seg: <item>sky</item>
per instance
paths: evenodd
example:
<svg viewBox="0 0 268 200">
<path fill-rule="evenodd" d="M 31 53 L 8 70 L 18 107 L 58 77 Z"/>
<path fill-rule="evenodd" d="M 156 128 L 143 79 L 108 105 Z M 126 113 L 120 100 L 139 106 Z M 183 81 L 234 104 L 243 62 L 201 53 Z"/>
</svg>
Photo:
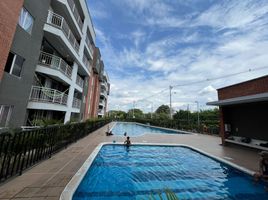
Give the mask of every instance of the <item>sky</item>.
<svg viewBox="0 0 268 200">
<path fill-rule="evenodd" d="M 169 86 L 177 86 L 172 88 L 172 108 L 176 110 L 182 109 L 186 110 L 188 105 L 192 111 L 197 110 L 197 101 L 202 109 L 214 108 L 206 106 L 207 102 L 217 100 L 217 89 L 226 86 L 262 76 L 268 75 L 268 0 L 262 0 L 87 0 L 96 34 L 96 44 L 100 49 L 105 68 L 109 76 L 111 85 L 108 106 L 108 110 L 126 110 L 136 107 L 148 113 L 163 104 L 169 105 Z M 239 73 L 233 77 L 227 75 Z"/>
</svg>

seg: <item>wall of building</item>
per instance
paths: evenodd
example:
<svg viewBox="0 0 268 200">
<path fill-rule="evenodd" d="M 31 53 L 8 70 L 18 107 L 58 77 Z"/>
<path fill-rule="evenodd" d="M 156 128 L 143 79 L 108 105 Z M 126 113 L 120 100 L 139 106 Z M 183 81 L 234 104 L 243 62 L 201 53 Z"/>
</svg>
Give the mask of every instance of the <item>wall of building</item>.
<svg viewBox="0 0 268 200">
<path fill-rule="evenodd" d="M 90 118 L 91 116 L 91 106 L 92 102 L 91 98 L 92 100 L 93 90 L 93 70 L 91 70 L 90 78 L 89 79 L 87 89 L 86 101 L 85 105 L 84 114 L 84 120 L 86 120 Z"/>
<path fill-rule="evenodd" d="M 93 89 L 92 101 L 91 110 L 91 117 L 96 118 L 98 115 L 99 100 L 100 90 L 99 75 L 95 73 L 94 72 L 93 79 L 94 84 Z"/>
<path fill-rule="evenodd" d="M 23 5 L 23 0 L 1 0 L 0 3 L 0 84 L 4 73 L 4 70 L 8 55 L 11 47 L 17 24 L 22 5 Z"/>
<path fill-rule="evenodd" d="M 230 124 L 231 126 L 231 136 L 249 137 L 250 138 L 268 141 L 268 127 L 267 125 L 268 121 L 267 114 L 268 106 L 268 102 L 260 102 L 256 103 L 242 104 L 240 105 L 226 106 L 222 108 L 223 112 L 224 120 L 224 124 Z"/>
<path fill-rule="evenodd" d="M 24 6 L 34 18 L 34 22 L 31 35 L 18 25 L 17 24 L 16 30 L 10 51 L 11 51 L 23 57 L 25 60 L 22 67 L 21 77 L 17 77 L 5 72 L 0 85 L 0 104 L 10 105 L 14 106 L 10 122 L 10 126 L 21 126 L 25 124 L 26 117 L 27 113 L 26 113 L 29 96 L 34 79 L 35 69 L 38 61 L 41 44 L 43 36 L 43 27 L 47 17 L 50 0 L 43 1 L 29 0 L 24 0 Z M 18 16 L 15 20 L 18 21 Z"/>
<path fill-rule="evenodd" d="M 218 89 L 218 99 L 221 100 L 238 97 L 251 95 L 268 92 L 268 76 L 264 76 L 257 79 L 255 79 L 245 82 L 230 86 L 224 88 Z"/>
</svg>

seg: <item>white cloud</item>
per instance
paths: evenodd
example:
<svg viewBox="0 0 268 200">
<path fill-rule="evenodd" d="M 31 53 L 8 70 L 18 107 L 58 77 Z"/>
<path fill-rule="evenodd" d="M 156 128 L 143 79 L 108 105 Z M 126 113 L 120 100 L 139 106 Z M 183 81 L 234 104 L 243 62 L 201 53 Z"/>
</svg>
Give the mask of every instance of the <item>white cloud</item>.
<svg viewBox="0 0 268 200">
<path fill-rule="evenodd" d="M 194 13 L 189 13 L 193 17 L 179 17 L 173 14 L 174 9 L 166 2 L 154 0 L 127 0 L 122 3 L 132 10 L 124 8 L 125 12 L 129 12 L 143 24 L 156 28 L 152 31 L 140 26 L 126 34 L 120 33 L 121 38 L 128 41 L 129 45 L 119 48 L 112 41 L 111 34 L 98 27 L 96 30 L 97 36 L 101 43 L 101 51 L 112 83 L 109 104 L 111 109 L 121 109 L 126 110 L 133 107 L 133 102 L 142 99 L 144 101 L 138 101 L 136 106 L 148 112 L 150 111 L 149 101 L 154 101 L 154 109 L 163 104 L 169 104 L 168 85 L 182 85 L 215 77 L 221 77 L 225 75 L 243 71 L 252 68 L 268 66 L 267 54 L 268 50 L 268 3 L 264 1 L 219 1 L 200 14 Z M 193 111 L 196 106 L 194 102 L 199 101 L 201 106 L 206 109 L 205 102 L 217 100 L 217 94 L 215 89 L 232 84 L 268 74 L 268 69 L 263 70 L 250 72 L 235 76 L 174 88 L 179 92 L 173 95 L 173 104 L 176 109 L 182 108 L 186 109 L 188 103 Z M 175 33 L 154 38 L 155 32 L 167 29 Z M 206 35 L 199 31 L 205 25 L 210 32 Z M 166 88 L 164 92 L 151 98 L 147 97 Z M 123 1 L 114 1 L 119 5 Z M 186 31 L 177 35 L 178 31 Z M 153 9 L 158 6 L 159 10 Z"/>
<path fill-rule="evenodd" d="M 206 87 L 199 91 L 198 94 L 203 96 L 208 94 L 212 93 L 216 94 L 216 89 L 212 86 L 210 85 Z"/>
</svg>

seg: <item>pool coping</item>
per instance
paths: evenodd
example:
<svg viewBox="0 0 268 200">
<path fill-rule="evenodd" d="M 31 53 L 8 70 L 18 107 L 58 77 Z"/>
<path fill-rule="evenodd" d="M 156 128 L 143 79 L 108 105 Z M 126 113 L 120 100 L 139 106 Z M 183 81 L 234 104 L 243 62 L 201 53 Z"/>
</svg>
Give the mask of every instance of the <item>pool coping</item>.
<svg viewBox="0 0 268 200">
<path fill-rule="evenodd" d="M 109 131 L 113 131 L 112 130 L 117 123 L 127 123 L 138 124 L 138 125 L 150 127 L 155 128 L 167 130 L 177 132 L 175 133 L 165 133 L 171 135 L 187 134 L 191 135 L 196 134 L 200 134 L 198 133 L 192 132 L 180 130 L 176 129 L 168 128 L 157 126 L 150 125 L 144 124 L 137 122 L 127 122 L 119 121 L 115 121 L 115 122 L 111 128 L 109 128 Z M 145 133 L 138 135 L 129 135 L 132 137 L 136 137 L 143 136 L 147 134 L 157 134 L 159 133 L 146 132 Z M 122 137 L 125 135 L 119 135 L 115 134 L 115 136 L 119 136 Z"/>
<path fill-rule="evenodd" d="M 60 200 L 72 200 L 74 194 L 76 190 L 86 174 L 88 170 L 91 166 L 95 158 L 99 152 L 102 147 L 106 145 L 124 145 L 123 143 L 103 142 L 98 145 L 86 160 L 81 167 L 72 178 L 66 186 L 60 196 Z M 189 145 L 183 144 L 160 143 L 159 143 L 133 143 L 132 145 L 154 146 L 159 146 L 180 147 L 184 147 L 189 148 L 202 154 L 222 163 L 223 163 L 243 172 L 251 176 L 252 176 L 256 173 L 255 172 L 238 165 L 226 160 L 213 155 L 197 148 L 193 147 Z"/>
</svg>

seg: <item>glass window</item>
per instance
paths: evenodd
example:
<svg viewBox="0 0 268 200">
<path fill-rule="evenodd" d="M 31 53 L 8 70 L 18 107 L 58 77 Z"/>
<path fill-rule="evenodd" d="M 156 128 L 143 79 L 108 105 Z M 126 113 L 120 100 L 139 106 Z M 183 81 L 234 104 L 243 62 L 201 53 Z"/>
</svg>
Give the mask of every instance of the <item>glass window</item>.
<svg viewBox="0 0 268 200">
<path fill-rule="evenodd" d="M 34 20 L 31 14 L 23 7 L 20 14 L 19 21 L 19 25 L 26 31 L 30 34 L 31 34 L 32 29 Z"/>
<path fill-rule="evenodd" d="M 15 54 L 11 52 L 9 54 L 5 68 L 5 71 L 16 76 L 20 77 L 23 64 L 25 59 L 18 55 Z"/>
<path fill-rule="evenodd" d="M 16 55 L 16 57 L 13 67 L 12 74 L 18 76 L 19 78 L 21 73 L 22 67 L 24 60 L 21 56 Z"/>
<path fill-rule="evenodd" d="M 9 123 L 13 108 L 13 106 L 4 105 L 0 105 L 0 127 L 7 127 Z"/>
</svg>

